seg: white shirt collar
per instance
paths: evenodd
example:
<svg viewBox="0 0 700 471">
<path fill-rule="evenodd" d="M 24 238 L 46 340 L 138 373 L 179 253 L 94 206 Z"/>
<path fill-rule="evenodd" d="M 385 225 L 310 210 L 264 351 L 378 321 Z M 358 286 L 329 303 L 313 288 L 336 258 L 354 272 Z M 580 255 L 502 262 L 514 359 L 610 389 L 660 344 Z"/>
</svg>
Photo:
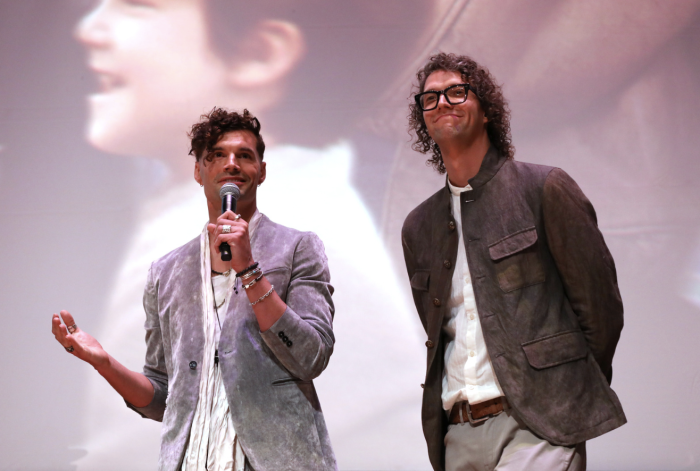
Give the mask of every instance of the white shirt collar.
<svg viewBox="0 0 700 471">
<path fill-rule="evenodd" d="M 447 180 L 447 181 L 450 191 L 453 196 L 460 196 L 461 192 L 468 191 L 472 190 L 472 187 L 468 184 L 464 187 L 458 187 L 454 185 L 449 181 L 449 176 Z"/>
</svg>

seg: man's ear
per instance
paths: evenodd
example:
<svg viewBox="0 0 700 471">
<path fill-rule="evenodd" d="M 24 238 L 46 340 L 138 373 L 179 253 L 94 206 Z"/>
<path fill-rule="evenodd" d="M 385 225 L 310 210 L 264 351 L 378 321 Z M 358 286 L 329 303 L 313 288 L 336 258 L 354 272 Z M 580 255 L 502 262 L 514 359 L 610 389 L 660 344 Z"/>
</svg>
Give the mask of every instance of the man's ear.
<svg viewBox="0 0 700 471">
<path fill-rule="evenodd" d="M 258 182 L 258 185 L 262 184 L 265 181 L 266 177 L 266 162 L 264 161 L 262 162 L 261 163 L 261 173 L 260 178 Z"/>
<path fill-rule="evenodd" d="M 195 161 L 194 172 L 194 178 L 197 183 L 201 185 L 202 185 L 202 181 L 200 171 L 200 165 L 199 161 Z"/>
<path fill-rule="evenodd" d="M 270 84 L 281 80 L 289 74 L 300 61 L 305 52 L 305 44 L 303 35 L 298 27 L 294 24 L 286 21 L 276 20 L 264 20 L 255 27 L 250 35 L 239 49 L 240 53 L 236 55 L 235 64 L 231 64 L 228 76 L 230 84 L 237 87 L 253 87 Z"/>
</svg>

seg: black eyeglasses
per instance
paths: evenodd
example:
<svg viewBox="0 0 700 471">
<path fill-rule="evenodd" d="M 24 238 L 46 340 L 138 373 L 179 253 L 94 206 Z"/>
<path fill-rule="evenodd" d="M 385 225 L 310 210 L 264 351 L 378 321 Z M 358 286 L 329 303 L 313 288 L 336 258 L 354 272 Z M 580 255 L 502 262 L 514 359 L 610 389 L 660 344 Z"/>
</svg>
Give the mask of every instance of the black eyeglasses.
<svg viewBox="0 0 700 471">
<path fill-rule="evenodd" d="M 429 111 L 437 108 L 441 94 L 444 95 L 448 103 L 452 105 L 460 104 L 466 101 L 469 90 L 475 91 L 469 84 L 456 84 L 439 91 L 428 91 L 415 95 L 415 102 L 422 111 Z"/>
</svg>

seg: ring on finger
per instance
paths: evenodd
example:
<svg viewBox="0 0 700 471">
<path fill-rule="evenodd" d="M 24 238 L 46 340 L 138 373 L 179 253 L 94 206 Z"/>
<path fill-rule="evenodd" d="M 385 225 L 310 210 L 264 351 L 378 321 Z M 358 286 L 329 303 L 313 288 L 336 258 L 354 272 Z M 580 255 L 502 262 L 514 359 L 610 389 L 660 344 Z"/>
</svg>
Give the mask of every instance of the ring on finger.
<svg viewBox="0 0 700 471">
<path fill-rule="evenodd" d="M 64 347 L 65 349 L 68 353 L 72 353 L 74 351 L 74 347 L 72 346 L 68 346 L 70 347 Z"/>
<path fill-rule="evenodd" d="M 77 330 L 77 326 L 78 325 L 74 324 L 70 326 L 67 326 L 67 331 L 71 334 L 72 334 Z"/>
<path fill-rule="evenodd" d="M 231 231 L 231 226 L 229 225 L 223 225 L 222 228 L 222 233 L 230 233 Z"/>
<path fill-rule="evenodd" d="M 234 219 L 236 221 L 238 221 L 241 217 L 241 215 L 239 214 L 237 214 Z"/>
</svg>

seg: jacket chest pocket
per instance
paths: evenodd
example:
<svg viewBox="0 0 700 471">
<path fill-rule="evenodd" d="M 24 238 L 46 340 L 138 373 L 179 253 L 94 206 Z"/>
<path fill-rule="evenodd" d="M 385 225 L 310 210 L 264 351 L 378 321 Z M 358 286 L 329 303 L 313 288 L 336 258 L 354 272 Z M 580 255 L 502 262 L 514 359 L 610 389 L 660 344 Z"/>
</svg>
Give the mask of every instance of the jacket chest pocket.
<svg viewBox="0 0 700 471">
<path fill-rule="evenodd" d="M 497 280 L 502 291 L 508 292 L 545 282 L 545 270 L 538 254 L 538 238 L 536 228 L 532 227 L 515 232 L 494 243 L 489 245 L 489 256 L 494 263 Z"/>
</svg>

